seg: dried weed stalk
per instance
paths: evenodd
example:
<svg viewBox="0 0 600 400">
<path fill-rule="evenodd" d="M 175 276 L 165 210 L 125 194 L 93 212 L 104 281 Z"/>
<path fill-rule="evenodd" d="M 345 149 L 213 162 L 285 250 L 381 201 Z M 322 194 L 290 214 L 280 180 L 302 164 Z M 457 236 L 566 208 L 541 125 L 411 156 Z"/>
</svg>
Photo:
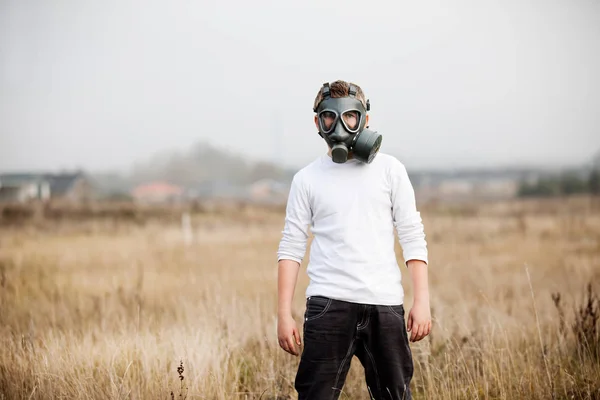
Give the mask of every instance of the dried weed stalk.
<svg viewBox="0 0 600 400">
<path fill-rule="evenodd" d="M 591 282 L 587 284 L 587 290 L 586 297 L 580 306 L 575 309 L 575 320 L 572 326 L 572 329 L 575 336 L 578 350 L 583 354 L 587 354 L 596 359 L 600 359 L 600 335 L 599 337 L 600 328 L 598 322 L 600 318 L 600 297 L 594 292 Z"/>
</svg>

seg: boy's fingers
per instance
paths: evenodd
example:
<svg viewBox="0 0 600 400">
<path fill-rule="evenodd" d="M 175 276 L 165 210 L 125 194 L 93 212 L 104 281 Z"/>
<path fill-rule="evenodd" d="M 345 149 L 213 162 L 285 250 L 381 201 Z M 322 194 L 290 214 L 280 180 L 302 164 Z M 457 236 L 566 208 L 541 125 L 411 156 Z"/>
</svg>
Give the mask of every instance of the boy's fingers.
<svg viewBox="0 0 600 400">
<path fill-rule="evenodd" d="M 417 341 L 421 340 L 424 336 L 425 326 L 425 324 L 421 324 L 419 327 L 417 338 Z"/>
<path fill-rule="evenodd" d="M 407 330 L 410 331 L 411 331 L 412 327 L 412 314 L 409 314 L 408 319 L 407 326 Z"/>
<path fill-rule="evenodd" d="M 296 343 L 299 345 L 301 345 L 301 341 L 299 333 L 297 329 L 294 329 L 293 334 L 296 340 Z"/>
<path fill-rule="evenodd" d="M 287 340 L 284 340 L 283 342 L 283 346 L 282 346 L 286 352 L 290 353 L 290 350 Z"/>
<path fill-rule="evenodd" d="M 414 327 L 411 337 L 411 341 L 415 342 L 420 340 L 422 336 L 421 336 L 423 332 L 423 325 L 416 324 Z"/>
<path fill-rule="evenodd" d="M 422 334 L 421 339 L 425 338 L 429 333 L 429 324 L 427 323 L 426 322 L 423 326 L 423 330 Z"/>
<path fill-rule="evenodd" d="M 294 355 L 297 355 L 297 352 L 295 346 L 293 342 L 293 336 L 289 336 L 287 340 L 287 344 L 289 349 L 289 352 Z"/>
<path fill-rule="evenodd" d="M 285 340 L 281 340 L 280 338 L 279 343 L 280 347 L 287 352 L 289 352 L 289 351 L 287 347 L 287 342 Z"/>
</svg>

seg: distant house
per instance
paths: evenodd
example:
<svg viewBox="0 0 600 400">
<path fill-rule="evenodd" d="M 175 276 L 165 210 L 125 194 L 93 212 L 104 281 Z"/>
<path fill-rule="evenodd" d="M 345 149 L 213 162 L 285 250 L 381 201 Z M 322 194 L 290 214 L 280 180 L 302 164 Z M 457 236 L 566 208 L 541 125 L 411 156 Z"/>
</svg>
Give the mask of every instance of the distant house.
<svg viewBox="0 0 600 400">
<path fill-rule="evenodd" d="M 21 203 L 39 200 L 37 201 L 57 200 L 73 202 L 88 200 L 92 198 L 93 194 L 93 189 L 88 179 L 83 173 L 59 174 L 12 173 L 14 174 L 0 174 L 0 202 L 14 202 Z"/>
<path fill-rule="evenodd" d="M 40 200 L 44 201 L 50 199 L 50 182 L 41 176 L 26 174 L 5 174 L 0 176 L 0 202 L 23 203 L 34 200 Z"/>
<path fill-rule="evenodd" d="M 51 188 L 51 198 L 77 202 L 78 201 L 90 200 L 93 196 L 93 189 L 90 180 L 82 173 L 74 173 L 70 174 L 62 174 L 50 176 Z"/>
<path fill-rule="evenodd" d="M 168 203 L 179 202 L 183 198 L 184 190 L 182 187 L 165 182 L 150 182 L 152 183 L 143 184 L 136 187 L 131 191 L 131 195 L 134 200 L 139 203 Z"/>
</svg>

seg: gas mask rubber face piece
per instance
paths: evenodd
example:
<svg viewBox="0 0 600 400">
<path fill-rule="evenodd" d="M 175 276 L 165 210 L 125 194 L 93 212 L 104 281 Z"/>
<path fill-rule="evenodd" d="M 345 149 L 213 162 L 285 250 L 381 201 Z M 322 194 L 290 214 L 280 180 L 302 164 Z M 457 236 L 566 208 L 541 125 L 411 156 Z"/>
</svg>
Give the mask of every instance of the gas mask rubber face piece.
<svg viewBox="0 0 600 400">
<path fill-rule="evenodd" d="M 340 98 L 330 98 L 329 93 L 329 86 L 326 82 L 321 90 L 323 99 L 314 110 L 317 114 L 319 130 L 319 135 L 324 139 L 331 149 L 332 159 L 335 163 L 346 163 L 350 150 L 354 158 L 367 164 L 371 162 L 378 152 L 382 141 L 382 136 L 378 133 L 365 128 L 367 111 L 370 110 L 370 104 L 367 100 L 367 109 L 363 106 L 362 102 L 356 98 L 356 89 L 355 85 L 350 85 L 349 96 Z"/>
</svg>

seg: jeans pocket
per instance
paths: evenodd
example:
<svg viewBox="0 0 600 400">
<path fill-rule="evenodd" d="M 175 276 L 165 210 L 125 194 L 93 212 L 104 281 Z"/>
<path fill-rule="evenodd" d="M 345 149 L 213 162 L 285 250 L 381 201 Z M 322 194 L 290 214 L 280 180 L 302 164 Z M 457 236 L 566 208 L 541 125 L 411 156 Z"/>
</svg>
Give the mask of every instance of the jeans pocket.
<svg viewBox="0 0 600 400">
<path fill-rule="evenodd" d="M 329 308 L 332 302 L 332 299 L 318 296 L 312 296 L 307 299 L 305 317 L 305 321 L 309 321 L 314 320 L 320 318 L 325 315 Z"/>
<path fill-rule="evenodd" d="M 388 307 L 392 314 L 404 321 L 405 313 L 403 305 L 394 305 L 392 306 L 388 306 Z"/>
</svg>

